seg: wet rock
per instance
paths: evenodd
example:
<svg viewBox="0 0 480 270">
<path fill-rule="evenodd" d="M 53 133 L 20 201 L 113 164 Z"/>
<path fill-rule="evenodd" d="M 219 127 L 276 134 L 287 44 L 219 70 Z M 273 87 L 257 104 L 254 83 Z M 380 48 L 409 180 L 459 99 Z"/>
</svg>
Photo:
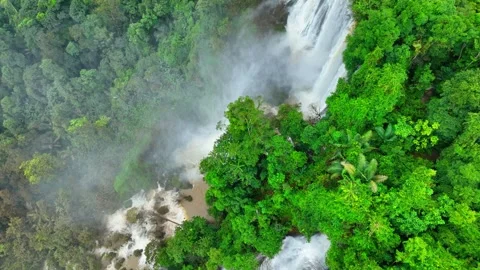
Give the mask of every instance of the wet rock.
<svg viewBox="0 0 480 270">
<path fill-rule="evenodd" d="M 124 234 L 118 233 L 114 233 L 107 238 L 104 246 L 107 248 L 113 249 L 115 250 L 119 248 L 131 240 L 131 235 Z"/>
<path fill-rule="evenodd" d="M 158 214 L 163 215 L 167 214 L 170 211 L 168 206 L 162 206 L 157 209 L 156 210 Z"/>
<path fill-rule="evenodd" d="M 110 264 L 113 259 L 117 256 L 117 253 L 113 252 L 107 252 L 109 253 L 104 253 L 101 260 L 102 260 L 102 264 L 106 265 Z"/>
<path fill-rule="evenodd" d="M 168 190 L 172 190 L 177 191 L 183 189 L 191 189 L 193 186 L 190 182 L 183 180 L 178 176 L 183 170 L 184 169 L 188 169 L 184 167 L 183 168 L 179 168 L 179 170 L 177 173 L 177 175 L 172 175 L 172 176 L 168 178 L 166 189 Z"/>
<path fill-rule="evenodd" d="M 134 208 L 129 209 L 126 214 L 126 219 L 130 224 L 136 223 L 139 217 L 139 213 L 138 209 L 134 207 Z"/>
<path fill-rule="evenodd" d="M 285 31 L 285 26 L 287 21 L 288 15 L 288 4 L 281 3 L 274 5 L 271 4 L 262 6 L 254 15 L 254 22 L 259 30 L 263 32 L 273 29 L 281 32 Z"/>
<path fill-rule="evenodd" d="M 166 233 L 165 232 L 165 228 L 162 226 L 157 226 L 153 232 L 153 234 L 156 240 L 157 239 L 162 239 L 164 238 Z"/>
<path fill-rule="evenodd" d="M 137 214 L 137 223 L 141 223 L 145 221 L 146 219 L 147 217 L 148 219 L 148 214 L 145 212 L 139 211 Z"/>
<path fill-rule="evenodd" d="M 159 192 L 157 193 L 156 193 L 154 197 L 154 202 L 155 200 L 156 204 L 158 204 L 166 200 L 162 197 L 164 197 L 164 192 Z"/>
<path fill-rule="evenodd" d="M 193 201 L 193 197 L 190 195 L 186 195 L 188 196 L 183 196 L 183 199 L 189 202 L 192 202 Z"/>
<path fill-rule="evenodd" d="M 138 249 L 134 251 L 133 254 L 135 257 L 140 257 L 142 255 L 143 251 L 143 249 Z"/>
<path fill-rule="evenodd" d="M 151 217 L 151 219 L 155 225 L 159 226 L 160 225 L 161 225 L 168 221 L 161 215 L 157 215 L 159 214 L 156 215 Z"/>
<path fill-rule="evenodd" d="M 130 208 L 131 207 L 133 203 L 131 199 L 129 199 L 123 202 L 123 207 L 128 208 Z"/>
<path fill-rule="evenodd" d="M 116 257 L 117 255 L 117 253 L 115 252 L 108 252 L 110 253 L 105 253 L 104 256 L 104 258 L 110 261 Z"/>
<path fill-rule="evenodd" d="M 181 189 L 192 189 L 193 187 L 193 186 L 190 182 L 186 181 L 181 181 L 181 185 L 178 187 Z"/>
<path fill-rule="evenodd" d="M 124 261 L 125 263 L 125 258 L 119 258 L 121 259 L 117 259 L 114 266 L 116 270 L 117 269 L 121 269 L 121 266 L 122 268 Z"/>
<path fill-rule="evenodd" d="M 158 200 L 155 201 L 154 210 L 157 213 L 161 215 L 163 215 L 169 212 L 168 206 L 164 205 L 163 200 L 162 198 L 162 201 Z"/>
</svg>

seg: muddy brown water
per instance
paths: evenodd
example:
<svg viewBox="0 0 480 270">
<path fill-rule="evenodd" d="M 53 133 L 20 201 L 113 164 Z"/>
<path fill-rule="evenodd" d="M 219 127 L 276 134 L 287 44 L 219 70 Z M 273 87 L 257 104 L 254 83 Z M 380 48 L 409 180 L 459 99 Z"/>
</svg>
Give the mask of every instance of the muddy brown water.
<svg viewBox="0 0 480 270">
<path fill-rule="evenodd" d="M 193 187 L 194 188 L 181 190 L 180 192 L 182 196 L 191 196 L 193 201 L 189 201 L 184 198 L 180 203 L 185 210 L 187 219 L 190 219 L 196 216 L 203 217 L 210 221 L 213 221 L 213 219 L 208 213 L 208 206 L 205 200 L 205 196 L 208 186 L 203 180 L 199 180 L 192 183 Z"/>
</svg>

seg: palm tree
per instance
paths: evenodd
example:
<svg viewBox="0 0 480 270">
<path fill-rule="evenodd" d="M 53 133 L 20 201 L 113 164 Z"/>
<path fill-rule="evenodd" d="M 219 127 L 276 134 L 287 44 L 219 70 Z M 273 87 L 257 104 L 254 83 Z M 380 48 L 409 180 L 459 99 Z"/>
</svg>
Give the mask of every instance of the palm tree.
<svg viewBox="0 0 480 270">
<path fill-rule="evenodd" d="M 43 226 L 45 224 L 51 224 L 52 222 L 53 221 L 48 213 L 48 209 L 46 204 L 45 201 L 39 201 L 35 203 L 37 204 L 36 205 L 33 210 L 26 215 L 30 218 L 29 219 L 33 222 L 33 227 L 35 228 L 39 228 Z"/>
<path fill-rule="evenodd" d="M 333 143 L 333 145 L 342 149 L 349 148 L 353 145 L 359 145 L 362 150 L 362 152 L 368 152 L 374 149 L 374 147 L 370 146 L 369 142 L 372 137 L 373 134 L 371 130 L 370 130 L 366 132 L 362 135 L 358 133 L 354 134 L 351 130 L 346 130 L 346 132 L 342 132 L 342 136 L 338 139 L 336 143 Z"/>
<path fill-rule="evenodd" d="M 354 179 L 361 179 L 362 181 L 369 182 L 371 188 L 374 193 L 376 193 L 378 189 L 378 183 L 382 183 L 388 179 L 388 177 L 384 175 L 377 175 L 378 162 L 374 158 L 369 162 L 367 162 L 366 158 L 363 154 L 359 154 L 358 161 L 356 166 L 344 160 L 342 161 L 335 160 L 327 170 L 331 175 L 331 179 L 340 178 L 353 180 Z"/>
<path fill-rule="evenodd" d="M 375 127 L 376 132 L 383 141 L 388 142 L 394 141 L 396 138 L 396 136 L 394 132 L 392 124 L 388 124 L 387 128 L 385 129 L 382 127 Z"/>
</svg>

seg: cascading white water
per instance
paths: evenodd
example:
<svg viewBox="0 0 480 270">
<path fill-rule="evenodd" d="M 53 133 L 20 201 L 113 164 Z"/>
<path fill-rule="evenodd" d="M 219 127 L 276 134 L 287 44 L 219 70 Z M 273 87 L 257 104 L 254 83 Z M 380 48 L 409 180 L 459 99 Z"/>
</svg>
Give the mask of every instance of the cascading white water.
<svg viewBox="0 0 480 270">
<path fill-rule="evenodd" d="M 131 206 L 127 208 L 121 208 L 114 213 L 106 217 L 106 222 L 108 234 L 104 237 L 114 239 L 110 241 L 110 246 L 97 248 L 94 252 L 100 256 L 112 253 L 116 259 L 111 261 L 106 267 L 107 270 L 115 270 L 115 264 L 120 260 L 125 260 L 121 264 L 128 269 L 135 267 L 134 269 L 149 269 L 150 265 L 146 262 L 145 250 L 146 246 L 156 237 L 160 234 L 169 237 L 173 235 L 177 226 L 185 220 L 185 212 L 178 203 L 179 195 L 177 191 L 167 191 L 160 187 L 147 193 L 142 191 L 138 193 L 131 198 Z M 141 250 L 143 254 L 135 256 L 135 251 Z M 118 238 L 123 239 L 119 241 Z"/>
<path fill-rule="evenodd" d="M 326 253 L 330 246 L 330 242 L 325 235 L 315 235 L 308 241 L 304 236 L 293 237 L 289 236 L 284 239 L 282 249 L 273 259 L 265 259 L 260 268 L 260 270 L 291 270 L 295 269 L 302 270 L 324 270 L 328 268 L 325 261 L 326 257 Z"/>
<path fill-rule="evenodd" d="M 297 0 L 290 9 L 286 28 L 287 37 L 291 50 L 291 62 L 289 69 L 292 79 L 292 94 L 301 104 L 302 112 L 307 116 L 315 112 L 320 112 L 325 109 L 325 102 L 327 98 L 335 89 L 339 78 L 345 76 L 346 72 L 342 59 L 342 55 L 346 45 L 345 40 L 353 24 L 353 20 L 348 5 L 348 0 Z M 284 239 L 282 249 L 273 259 L 267 259 L 261 264 L 260 270 L 319 270 L 328 269 L 325 260 L 330 243 L 326 236 L 318 234 L 312 237 L 309 243 L 304 236 L 291 237 L 289 236 Z"/>
<path fill-rule="evenodd" d="M 327 98 L 335 89 L 339 78 L 345 76 L 346 72 L 342 59 L 342 55 L 346 45 L 345 40 L 353 24 L 353 20 L 349 8 L 349 0 L 269 0 L 263 5 L 290 5 L 285 33 L 272 33 L 252 41 L 250 36 L 241 31 L 236 39 L 227 48 L 225 53 L 220 55 L 221 69 L 207 72 L 208 79 L 221 90 L 221 96 L 217 98 L 215 108 L 210 108 L 211 123 L 189 132 L 193 135 L 187 144 L 175 151 L 175 160 L 179 166 L 187 167 L 186 175 L 193 175 L 198 179 L 199 171 L 192 168 L 197 168 L 200 160 L 208 154 L 213 148 L 214 142 L 222 133 L 215 129 L 216 123 L 222 119 L 223 112 L 229 103 L 244 95 L 266 95 L 271 87 L 290 87 L 290 94 L 296 102 L 301 103 L 301 109 L 306 117 L 325 109 L 325 102 Z M 314 106 L 317 111 L 311 111 Z"/>
<path fill-rule="evenodd" d="M 342 54 L 345 47 L 345 40 L 353 23 L 347 0 L 269 0 L 262 7 L 276 5 L 289 5 L 289 12 L 285 33 L 271 33 L 253 39 L 246 31 L 240 31 L 237 38 L 230 43 L 222 54 L 218 55 L 218 68 L 204 70 L 203 78 L 215 88 L 221 90 L 218 95 L 199 100 L 199 104 L 207 104 L 203 108 L 211 123 L 200 127 L 194 125 L 183 134 L 187 142 L 173 153 L 173 162 L 184 169 L 183 178 L 189 181 L 198 181 L 201 177 L 198 167 L 200 160 L 212 150 L 215 141 L 222 133 L 214 128 L 221 119 L 227 104 L 244 95 L 272 95 L 270 88 L 290 88 L 290 95 L 296 102 L 300 102 L 302 111 L 307 118 L 316 112 L 310 108 L 315 107 L 317 113 L 325 108 L 325 100 L 335 89 L 338 79 L 346 74 L 342 59 Z M 272 259 L 265 260 L 260 269 L 326 269 L 325 256 L 330 244 L 325 235 L 314 235 L 309 243 L 303 236 L 284 238 L 282 251 Z M 135 249 L 141 249 L 154 238 L 150 232 L 153 228 L 150 222 L 127 224 L 125 220 L 128 209 L 121 209 L 109 217 L 109 231 L 113 233 L 119 231 L 131 235 L 131 239 L 118 250 L 119 256 L 130 257 Z M 170 211 L 177 214 L 176 221 L 183 222 L 183 208 L 172 200 L 169 204 Z M 150 211 L 153 201 L 141 194 L 136 207 Z M 145 265 L 143 254 L 138 269 Z M 172 191 L 164 196 L 172 198 L 176 195 Z M 109 251 L 105 249 L 98 249 L 101 254 Z"/>
<path fill-rule="evenodd" d="M 319 112 L 325 109 L 325 102 L 327 98 L 335 89 L 339 78 L 344 76 L 346 72 L 342 59 L 342 55 L 346 45 L 345 40 L 353 24 L 353 20 L 350 12 L 348 0 L 299 0 L 291 7 L 286 28 L 288 41 L 292 53 L 291 57 L 290 72 L 293 78 L 293 96 L 302 104 L 302 111 L 306 116 L 312 113 L 311 109 L 312 105 Z"/>
</svg>

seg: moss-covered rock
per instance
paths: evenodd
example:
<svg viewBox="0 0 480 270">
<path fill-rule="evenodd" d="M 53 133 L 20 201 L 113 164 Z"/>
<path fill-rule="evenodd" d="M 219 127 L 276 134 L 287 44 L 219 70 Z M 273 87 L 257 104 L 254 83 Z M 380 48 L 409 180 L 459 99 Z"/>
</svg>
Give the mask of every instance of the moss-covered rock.
<svg viewBox="0 0 480 270">
<path fill-rule="evenodd" d="M 128 222 L 132 224 L 137 222 L 137 221 L 139 217 L 139 213 L 138 209 L 134 207 L 134 208 L 129 209 L 126 214 L 126 218 Z"/>
<path fill-rule="evenodd" d="M 112 261 L 117 255 L 117 253 L 115 252 L 106 252 L 108 253 L 104 253 L 101 259 L 103 265 L 109 265 Z"/>
<path fill-rule="evenodd" d="M 155 238 L 158 239 L 163 239 L 165 236 L 166 235 L 164 226 L 157 226 L 154 231 L 153 233 Z"/>
<path fill-rule="evenodd" d="M 131 238 L 131 235 L 118 233 L 111 234 L 105 241 L 104 247 L 115 250 L 119 248 L 123 245 L 127 243 Z"/>
<path fill-rule="evenodd" d="M 143 251 L 143 249 L 138 249 L 134 251 L 133 254 L 135 257 L 140 257 L 142 255 Z"/>
<path fill-rule="evenodd" d="M 116 260 L 115 265 L 114 264 L 115 269 L 121 269 L 121 266 L 122 268 L 124 261 L 125 263 L 125 258 L 120 258 Z"/>
<path fill-rule="evenodd" d="M 108 252 L 107 254 L 106 252 L 103 256 L 104 259 L 110 261 L 114 259 L 117 255 L 117 253 L 115 252 Z"/>
<path fill-rule="evenodd" d="M 169 210 L 168 206 L 161 206 L 156 209 L 156 210 L 158 214 L 163 215 L 167 214 L 169 211 Z"/>
</svg>

